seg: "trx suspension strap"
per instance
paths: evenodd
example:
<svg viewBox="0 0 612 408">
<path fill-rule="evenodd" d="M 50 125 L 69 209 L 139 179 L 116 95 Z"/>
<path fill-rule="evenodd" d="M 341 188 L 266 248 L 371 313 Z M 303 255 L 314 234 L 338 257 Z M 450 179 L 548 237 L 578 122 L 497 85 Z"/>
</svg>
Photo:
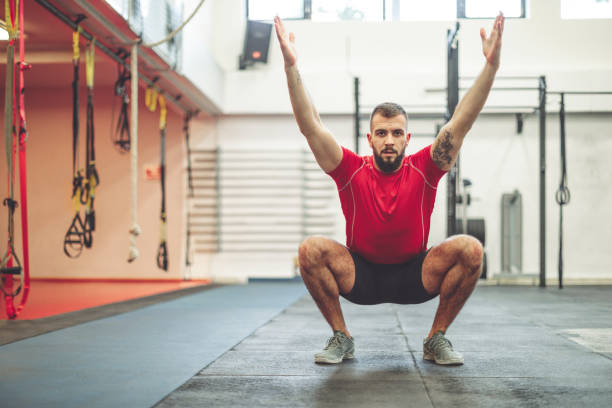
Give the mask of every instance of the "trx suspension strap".
<svg viewBox="0 0 612 408">
<path fill-rule="evenodd" d="M 27 208 L 27 188 L 26 165 L 26 144 L 28 137 L 26 122 L 25 107 L 25 91 L 24 72 L 32 67 L 25 62 L 24 10 L 24 0 L 19 3 L 19 47 L 20 51 L 19 68 L 19 96 L 17 100 L 18 124 L 20 178 L 21 218 L 22 224 L 22 236 L 23 268 L 24 276 L 22 297 L 19 305 L 12 316 L 8 315 L 11 319 L 16 318 L 23 309 L 28 298 L 30 286 L 29 263 L 28 217 Z"/>
<path fill-rule="evenodd" d="M 189 196 L 191 199 L 194 195 L 194 191 L 192 174 L 190 140 L 190 129 L 189 124 L 191 119 L 195 114 L 192 112 L 187 112 L 185 116 L 183 129 L 185 133 L 185 138 L 187 161 L 187 181 L 189 192 Z M 191 248 L 190 247 L 191 236 L 190 223 L 190 214 L 188 210 L 187 213 L 186 238 L 186 243 L 185 264 L 188 268 L 191 264 L 190 257 Z"/>
<path fill-rule="evenodd" d="M 99 176 L 95 164 L 95 149 L 93 96 L 95 57 L 95 38 L 88 43 L 86 51 L 86 77 L 88 93 L 86 125 L 86 170 L 83 189 L 83 193 L 81 197 L 81 203 L 85 205 L 84 227 L 85 231 L 84 238 L 84 244 L 87 248 L 91 248 L 93 241 L 93 233 L 95 230 L 95 212 L 94 208 L 95 190 L 99 182 Z"/>
<path fill-rule="evenodd" d="M 138 137 L 137 133 L 138 111 L 138 47 L 142 42 L 142 38 L 132 44 L 131 53 L 130 69 L 131 75 L 131 124 L 130 128 L 131 134 L 131 140 L 130 144 L 131 158 L 132 196 L 132 225 L 130 229 L 130 245 L 128 258 L 128 262 L 132 262 L 138 257 L 139 253 L 136 244 L 136 237 L 142 232 L 137 222 L 138 162 Z M 194 16 L 203 4 L 205 0 L 200 0 L 200 2 L 191 15 L 178 27 L 164 39 L 155 43 L 147 44 L 143 45 L 147 47 L 153 47 L 168 41 L 178 34 L 182 29 Z"/>
<path fill-rule="evenodd" d="M 555 198 L 559 206 L 560 215 L 559 222 L 559 243 L 558 266 L 558 272 L 559 288 L 563 289 L 563 226 L 563 206 L 569 204 L 570 200 L 570 192 L 567 183 L 566 154 L 565 144 L 566 140 L 565 123 L 565 114 L 564 93 L 560 93 L 560 109 L 559 113 L 560 123 L 560 143 L 561 165 L 561 180 Z"/>
<path fill-rule="evenodd" d="M 9 42 L 7 48 L 6 79 L 5 88 L 5 114 L 4 118 L 5 132 L 5 146 L 8 170 L 8 197 L 3 200 L 3 204 L 8 210 L 8 233 L 7 248 L 0 261 L 1 289 L 4 296 L 8 316 L 14 315 L 13 297 L 18 295 L 21 289 L 21 284 L 23 269 L 14 247 L 14 213 L 18 203 L 14 199 L 15 168 L 14 161 L 16 150 L 15 142 L 16 136 L 13 124 L 14 118 L 14 59 L 15 41 L 17 36 L 18 24 L 16 5 L 13 1 L 5 0 L 5 13 L 6 27 L 9 34 Z M 18 287 L 14 289 L 14 280 L 18 281 Z"/>
<path fill-rule="evenodd" d="M 80 52 L 79 45 L 80 31 L 80 27 L 77 20 L 77 28 L 73 33 L 73 81 L 72 85 L 73 93 L 73 121 L 72 126 L 73 132 L 73 163 L 72 198 L 75 215 L 65 236 L 64 243 L 64 253 L 71 258 L 77 258 L 81 253 L 85 242 L 91 242 L 91 232 L 87 232 L 80 214 L 80 209 L 84 193 L 83 188 L 83 175 L 78 167 L 79 163 L 79 78 Z"/>
<path fill-rule="evenodd" d="M 115 95 L 119 96 L 121 100 L 121 106 L 118 121 L 112 137 L 113 143 L 121 153 L 126 153 L 130 151 L 131 140 L 130 137 L 130 129 L 128 113 L 129 96 L 126 83 L 130 78 L 130 73 L 125 64 L 118 64 L 118 78 L 114 86 Z M 120 58 L 125 59 L 128 55 L 127 51 L 120 49 L 117 54 Z"/>
<path fill-rule="evenodd" d="M 152 86 L 147 89 L 146 96 L 146 104 L 150 111 L 155 111 L 157 103 L 159 100 L 160 112 L 160 120 L 159 124 L 160 132 L 160 169 L 161 191 L 160 231 L 160 242 L 157 254 L 157 264 L 160 269 L 167 271 L 168 267 L 167 234 L 167 224 L 165 184 L 165 156 L 166 134 L 166 119 L 167 113 L 164 96 L 158 94 L 156 87 Z"/>
<path fill-rule="evenodd" d="M 185 139 L 187 159 L 187 171 L 189 195 L 191 199 L 194 195 L 194 191 L 192 173 L 191 156 L 190 141 L 190 130 L 189 126 L 191 118 L 198 112 L 187 112 L 185 116 L 183 129 L 185 133 Z"/>
</svg>

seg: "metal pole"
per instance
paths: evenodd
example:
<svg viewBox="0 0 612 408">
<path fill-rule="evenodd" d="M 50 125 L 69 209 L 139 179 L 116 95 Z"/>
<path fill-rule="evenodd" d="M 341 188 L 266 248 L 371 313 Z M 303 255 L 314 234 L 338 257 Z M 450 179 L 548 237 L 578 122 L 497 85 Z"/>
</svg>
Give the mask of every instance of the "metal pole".
<svg viewBox="0 0 612 408">
<path fill-rule="evenodd" d="M 539 132 L 540 142 L 539 146 L 540 154 L 540 228 L 539 234 L 540 238 L 540 256 L 539 287 L 546 287 L 546 95 L 547 91 L 546 79 L 544 75 L 539 78 Z"/>
<path fill-rule="evenodd" d="M 358 77 L 354 77 L 354 98 L 355 112 L 354 116 L 355 136 L 355 153 L 359 155 L 359 149 L 360 127 L 360 104 L 359 100 L 360 86 L 360 81 Z"/>
<path fill-rule="evenodd" d="M 447 104 L 446 121 L 449 121 L 453 115 L 459 99 L 459 81 L 458 62 L 459 46 L 457 36 L 459 28 L 459 23 L 457 22 L 455 28 L 447 30 Z M 456 162 L 449 172 L 447 186 L 447 237 L 457 233 L 456 223 L 457 185 L 460 159 L 458 155 Z"/>
<path fill-rule="evenodd" d="M 559 114 L 560 124 L 561 178 L 559 188 L 556 194 L 556 200 L 559 206 L 559 242 L 558 265 L 558 285 L 559 289 L 563 289 L 563 271 L 564 267 L 563 256 L 563 206 L 568 204 L 570 199 L 570 193 L 567 184 L 566 175 L 567 177 L 566 162 L 566 143 L 565 112 L 564 93 L 560 93 L 560 107 Z"/>
</svg>

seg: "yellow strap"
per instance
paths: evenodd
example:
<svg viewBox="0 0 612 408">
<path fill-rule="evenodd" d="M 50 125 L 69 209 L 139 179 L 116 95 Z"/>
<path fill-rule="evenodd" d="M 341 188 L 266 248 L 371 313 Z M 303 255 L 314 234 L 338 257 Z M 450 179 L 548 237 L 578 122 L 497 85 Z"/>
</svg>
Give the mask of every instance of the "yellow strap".
<svg viewBox="0 0 612 408">
<path fill-rule="evenodd" d="M 166 119 L 167 111 L 164 97 L 160 93 L 159 97 L 160 113 L 160 129 L 164 129 L 166 126 Z"/>
<path fill-rule="evenodd" d="M 95 57 L 95 38 L 92 38 L 88 45 L 88 47 L 86 50 L 86 69 L 87 87 L 92 89 L 94 85 L 94 79 Z"/>
<path fill-rule="evenodd" d="M 77 30 L 73 30 L 73 62 L 78 62 L 80 58 L 80 49 L 79 44 L 81 28 L 80 26 L 77 26 Z"/>
<path fill-rule="evenodd" d="M 158 91 L 156 87 L 154 86 L 149 86 L 146 91 L 145 98 L 145 104 L 148 109 L 152 112 L 156 111 L 157 105 L 157 101 Z"/>
<path fill-rule="evenodd" d="M 5 16 L 6 28 L 10 39 L 17 38 L 18 31 L 19 29 L 18 25 L 19 17 L 19 0 L 15 0 L 15 20 L 14 25 L 11 20 L 10 9 L 10 2 L 14 0 L 5 0 Z"/>
</svg>

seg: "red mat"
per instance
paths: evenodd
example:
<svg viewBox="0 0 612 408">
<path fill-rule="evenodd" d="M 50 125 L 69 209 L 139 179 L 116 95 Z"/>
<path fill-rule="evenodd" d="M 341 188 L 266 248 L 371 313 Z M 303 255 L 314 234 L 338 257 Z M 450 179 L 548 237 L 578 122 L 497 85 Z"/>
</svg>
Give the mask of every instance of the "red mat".
<svg viewBox="0 0 612 408">
<path fill-rule="evenodd" d="M 32 279 L 31 281 L 29 297 L 25 307 L 16 320 L 31 320 L 114 303 L 178 290 L 203 285 L 211 283 L 205 280 L 195 281 L 153 281 L 113 280 L 70 280 Z M 4 300 L 0 292 L 0 319 L 7 319 Z M 15 301 L 16 307 L 21 299 L 21 295 Z"/>
</svg>

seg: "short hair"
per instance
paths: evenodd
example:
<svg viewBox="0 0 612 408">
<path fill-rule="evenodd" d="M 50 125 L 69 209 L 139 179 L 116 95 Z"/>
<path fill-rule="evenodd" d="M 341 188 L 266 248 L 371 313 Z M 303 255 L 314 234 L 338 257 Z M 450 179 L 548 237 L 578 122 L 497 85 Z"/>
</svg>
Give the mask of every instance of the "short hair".
<svg viewBox="0 0 612 408">
<path fill-rule="evenodd" d="M 373 117 L 377 114 L 381 114 L 384 118 L 391 118 L 402 114 L 405 118 L 407 124 L 408 119 L 407 114 L 403 107 L 398 104 L 391 102 L 385 102 L 377 105 L 374 109 L 371 115 L 370 120 L 370 127 L 371 129 L 372 121 Z"/>
</svg>

